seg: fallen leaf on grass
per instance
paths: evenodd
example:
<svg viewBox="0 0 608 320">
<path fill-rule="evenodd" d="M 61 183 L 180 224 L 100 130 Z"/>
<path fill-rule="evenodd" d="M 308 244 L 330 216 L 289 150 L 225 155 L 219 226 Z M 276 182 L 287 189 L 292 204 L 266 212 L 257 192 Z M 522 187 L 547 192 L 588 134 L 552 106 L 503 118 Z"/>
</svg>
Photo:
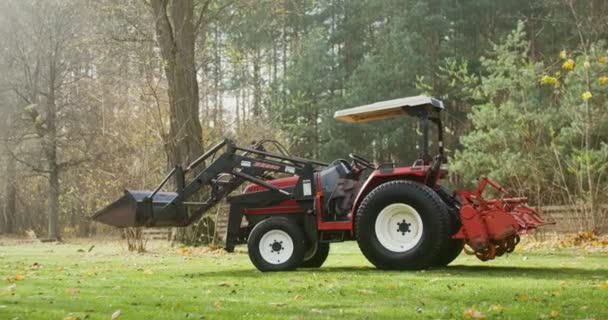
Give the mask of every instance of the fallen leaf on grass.
<svg viewBox="0 0 608 320">
<path fill-rule="evenodd" d="M 469 309 L 464 311 L 463 315 L 465 318 L 472 319 L 476 319 L 481 320 L 486 319 L 486 315 L 480 311 L 478 310 L 477 310 L 474 306 Z"/>
<path fill-rule="evenodd" d="M 608 281 L 605 282 L 601 284 L 600 283 L 600 288 L 604 289 L 608 289 Z"/>
<path fill-rule="evenodd" d="M 152 270 L 148 269 L 147 269 L 143 271 L 143 274 L 148 275 L 153 275 L 154 273 Z"/>
<path fill-rule="evenodd" d="M 553 318 L 557 318 L 561 315 L 560 314 L 559 312 L 555 310 L 551 310 L 550 315 Z"/>
<path fill-rule="evenodd" d="M 519 295 L 519 299 L 522 301 L 526 301 L 529 300 L 529 296 L 528 295 L 524 293 L 520 293 Z"/>
<path fill-rule="evenodd" d="M 80 293 L 80 289 L 68 288 L 67 290 L 66 288 L 66 293 L 71 295 L 75 294 L 79 294 Z"/>
<path fill-rule="evenodd" d="M 21 281 L 25 280 L 25 276 L 18 274 L 16 275 L 12 278 L 16 281 Z"/>
<path fill-rule="evenodd" d="M 396 289 L 397 286 L 395 285 L 397 284 L 391 283 L 388 285 L 388 289 L 392 290 Z"/>
<path fill-rule="evenodd" d="M 371 290 L 363 289 L 362 289 L 357 291 L 362 294 L 374 294 L 377 293 Z"/>
<path fill-rule="evenodd" d="M 222 307 L 220 303 L 221 302 L 215 302 L 214 307 L 215 305 L 215 308 L 219 310 L 223 308 Z"/>
<path fill-rule="evenodd" d="M 287 305 L 287 304 L 283 302 L 280 302 L 276 303 L 269 303 L 269 305 L 277 307 L 282 307 Z"/>
<path fill-rule="evenodd" d="M 298 294 L 298 296 L 297 294 L 294 298 L 294 300 L 300 301 L 304 299 L 303 298 L 302 296 Z"/>
<path fill-rule="evenodd" d="M 499 305 L 491 305 L 489 309 L 489 310 L 493 312 L 502 313 L 504 311 L 504 307 L 502 305 L 498 304 Z"/>
<path fill-rule="evenodd" d="M 189 248 L 180 248 L 178 252 L 182 255 L 190 255 L 192 254 L 192 250 Z"/>
<path fill-rule="evenodd" d="M 116 320 L 120 318 L 121 314 L 121 310 L 119 309 L 115 311 L 111 316 L 111 320 Z"/>
<path fill-rule="evenodd" d="M 17 285 L 15 284 L 13 284 L 11 285 L 6 288 L 6 292 L 10 294 L 14 294 L 14 293 L 16 290 Z"/>
</svg>

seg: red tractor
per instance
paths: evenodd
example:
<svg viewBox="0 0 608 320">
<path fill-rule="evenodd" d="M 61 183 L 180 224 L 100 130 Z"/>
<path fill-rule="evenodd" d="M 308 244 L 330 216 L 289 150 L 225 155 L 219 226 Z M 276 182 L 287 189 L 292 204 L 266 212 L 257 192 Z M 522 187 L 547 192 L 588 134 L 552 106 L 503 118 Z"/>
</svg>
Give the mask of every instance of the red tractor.
<svg viewBox="0 0 608 320">
<path fill-rule="evenodd" d="M 422 131 L 420 156 L 411 166 L 402 166 L 392 163 L 376 165 L 360 156 L 349 154 L 350 160 L 340 159 L 327 163 L 290 156 L 285 152 L 268 152 L 264 145 L 277 144 L 273 141 L 261 141 L 250 147 L 239 147 L 230 140 L 222 141 L 185 168 L 176 166 L 154 191 L 126 191 L 124 196 L 92 217 L 98 221 L 119 227 L 162 227 L 185 226 L 197 221 L 208 210 L 225 198 L 230 205 L 225 250 L 232 252 L 236 244 L 247 243 L 250 260 L 260 271 L 282 271 L 303 267 L 320 268 L 329 254 L 330 243 L 356 240 L 364 256 L 378 268 L 415 270 L 449 265 L 463 250 L 485 261 L 512 251 L 519 241 L 519 235 L 533 230 L 544 222 L 526 203 L 526 198 L 512 198 L 507 191 L 491 180 L 483 178 L 476 190 L 452 192 L 438 183 L 447 175 L 443 145 L 443 128 L 439 114 L 444 107 L 441 101 L 424 95 L 381 102 L 336 112 L 335 119 L 350 122 L 364 122 L 408 115 L 420 118 Z M 429 152 L 429 131 L 432 123 L 437 127 L 438 146 L 437 155 L 432 157 Z M 498 199 L 486 200 L 481 195 L 486 186 L 491 186 L 504 196 Z M 159 192 L 171 177 L 175 178 L 176 192 Z M 241 194 L 230 194 L 245 182 L 250 183 Z M 193 177 L 187 185 L 184 176 L 188 173 Z M 208 199 L 197 201 L 203 192 Z"/>
</svg>

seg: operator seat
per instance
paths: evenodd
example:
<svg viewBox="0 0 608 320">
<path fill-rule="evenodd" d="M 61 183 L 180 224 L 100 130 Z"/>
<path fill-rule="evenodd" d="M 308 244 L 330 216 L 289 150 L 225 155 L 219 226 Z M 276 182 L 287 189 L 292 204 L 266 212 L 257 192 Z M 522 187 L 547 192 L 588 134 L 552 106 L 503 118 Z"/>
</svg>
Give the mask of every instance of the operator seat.
<svg viewBox="0 0 608 320">
<path fill-rule="evenodd" d="M 321 185 L 321 189 L 323 196 L 323 202 L 322 206 L 325 219 L 334 221 L 339 220 L 344 220 L 348 219 L 348 214 L 350 213 L 360 186 L 357 173 L 347 161 L 343 159 L 339 159 L 334 161 L 324 170 L 319 173 Z"/>
</svg>

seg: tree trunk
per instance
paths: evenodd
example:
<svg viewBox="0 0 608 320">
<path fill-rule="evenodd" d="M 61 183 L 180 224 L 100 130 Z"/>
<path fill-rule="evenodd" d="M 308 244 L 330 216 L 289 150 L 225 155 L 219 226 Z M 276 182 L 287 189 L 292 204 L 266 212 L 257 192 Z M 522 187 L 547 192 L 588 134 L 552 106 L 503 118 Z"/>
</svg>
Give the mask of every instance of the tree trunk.
<svg viewBox="0 0 608 320">
<path fill-rule="evenodd" d="M 434 96 L 438 96 L 441 94 L 440 81 L 438 76 L 438 72 L 440 60 L 440 56 L 441 40 L 440 35 L 435 26 L 429 26 L 431 29 L 429 48 L 430 50 L 429 54 L 430 66 L 430 75 L 432 87 L 432 93 Z M 429 4 L 430 14 L 435 15 L 439 15 L 441 10 L 441 0 L 431 0 Z"/>
<path fill-rule="evenodd" d="M 167 78 L 170 112 L 169 116 L 170 122 L 169 136 L 165 138 L 167 146 L 166 150 L 170 166 L 186 165 L 203 153 L 202 138 L 202 129 L 199 117 L 199 90 L 197 80 L 195 60 L 195 28 L 193 19 L 194 11 L 194 0 L 150 0 L 155 21 L 155 29 L 158 43 L 164 62 L 165 73 Z M 175 234 L 175 240 L 189 244 L 194 244 L 200 239 L 196 225 L 184 228 L 178 228 Z"/>
<path fill-rule="evenodd" d="M 60 193 L 59 182 L 59 174 L 55 159 L 55 163 L 49 174 L 48 183 L 49 190 L 48 209 L 49 214 L 48 229 L 48 238 L 55 241 L 60 240 L 59 217 L 59 197 Z M 49 164 L 50 166 L 53 160 L 49 160 Z"/>
<path fill-rule="evenodd" d="M 15 161 L 11 156 L 7 156 L 4 176 L 4 196 L 2 208 L 2 215 L 0 218 L 0 234 L 5 233 L 15 233 L 16 213 L 16 196 Z"/>
<path fill-rule="evenodd" d="M 222 89 L 221 85 L 222 81 L 222 71 L 221 48 L 221 35 L 219 30 L 219 26 L 216 24 L 214 32 L 215 39 L 214 40 L 214 84 L 215 106 L 215 116 L 214 126 L 218 127 L 217 126 L 223 119 L 223 112 Z"/>
<path fill-rule="evenodd" d="M 43 138 L 44 142 L 44 147 L 48 170 L 48 190 L 49 194 L 47 212 L 48 210 L 48 240 L 60 240 L 59 223 L 59 197 L 60 193 L 59 180 L 59 169 L 57 155 L 57 136 L 56 120 L 57 114 L 55 97 L 56 77 L 56 67 L 55 63 L 57 58 L 54 51 L 49 58 L 49 69 L 48 94 L 46 104 L 47 108 L 46 121 L 46 131 Z"/>
<path fill-rule="evenodd" d="M 282 44 L 281 42 L 282 48 L 282 75 L 284 78 L 287 77 L 288 52 L 287 27 L 286 28 L 287 21 L 283 22 L 282 31 L 282 40 L 281 38 Z M 285 83 L 281 83 L 281 103 L 284 105 L 282 106 L 286 105 L 287 99 L 285 87 Z"/>
<path fill-rule="evenodd" d="M 239 98 L 240 100 L 240 93 L 239 89 L 237 89 L 233 92 L 235 92 L 235 119 L 237 130 L 238 133 L 240 129 L 241 128 L 240 111 Z"/>
<path fill-rule="evenodd" d="M 194 5 L 193 0 L 182 0 L 178 1 L 164 0 L 151 0 L 153 10 L 157 40 L 163 58 L 168 85 L 168 91 L 170 111 L 170 127 L 167 148 L 168 158 L 171 166 L 178 165 L 185 165 L 200 155 L 203 151 L 202 142 L 202 129 L 199 116 L 198 83 L 197 83 L 194 52 L 195 46 L 195 34 L 193 20 Z"/>
<path fill-rule="evenodd" d="M 249 82 L 249 77 L 248 73 L 249 69 L 248 56 L 249 55 L 245 54 L 244 59 L 244 64 L 242 72 L 242 81 L 243 85 L 241 86 L 242 90 L 241 95 L 242 96 L 241 103 L 242 111 L 241 113 L 242 117 L 242 121 L 245 122 L 249 119 L 250 114 L 249 113 L 249 94 L 248 90 Z"/>
<path fill-rule="evenodd" d="M 254 89 L 253 96 L 254 94 L 253 101 L 253 105 L 252 112 L 255 119 L 257 119 L 260 117 L 262 112 L 261 107 L 262 99 L 261 76 L 261 56 L 260 49 L 256 48 L 255 50 L 253 64 L 253 83 Z"/>
</svg>

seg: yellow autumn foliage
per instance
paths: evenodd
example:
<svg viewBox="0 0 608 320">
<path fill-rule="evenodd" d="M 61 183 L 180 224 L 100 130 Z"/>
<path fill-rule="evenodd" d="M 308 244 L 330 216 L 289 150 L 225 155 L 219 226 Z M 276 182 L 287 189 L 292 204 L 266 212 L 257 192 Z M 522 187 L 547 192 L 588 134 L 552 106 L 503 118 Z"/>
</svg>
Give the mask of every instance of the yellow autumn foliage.
<svg viewBox="0 0 608 320">
<path fill-rule="evenodd" d="M 574 69 L 575 61 L 573 59 L 569 59 L 562 64 L 562 68 L 566 70 L 572 70 Z"/>
<path fill-rule="evenodd" d="M 545 75 L 541 78 L 540 82 L 543 84 L 549 84 L 555 86 L 555 87 L 559 85 L 560 81 L 555 77 Z"/>
<path fill-rule="evenodd" d="M 587 101 L 593 97 L 592 93 L 589 91 L 584 92 L 581 96 L 581 98 L 585 101 Z"/>
</svg>

